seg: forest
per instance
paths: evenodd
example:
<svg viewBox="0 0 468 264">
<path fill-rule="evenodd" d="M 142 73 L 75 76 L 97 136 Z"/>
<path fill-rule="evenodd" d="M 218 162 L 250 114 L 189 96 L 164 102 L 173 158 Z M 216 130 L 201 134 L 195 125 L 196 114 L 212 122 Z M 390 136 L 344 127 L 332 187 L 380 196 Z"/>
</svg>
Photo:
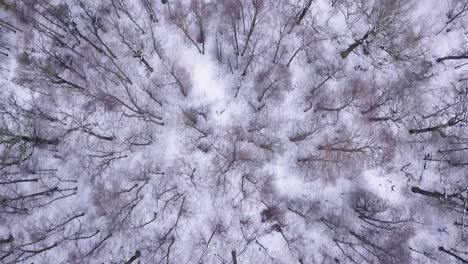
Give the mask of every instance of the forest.
<svg viewBox="0 0 468 264">
<path fill-rule="evenodd" d="M 468 0 L 35 0 L 0 0 L 0 264 L 88 264 L 92 263 L 121 264 L 203 264 L 379 264 L 468 263 Z"/>
</svg>

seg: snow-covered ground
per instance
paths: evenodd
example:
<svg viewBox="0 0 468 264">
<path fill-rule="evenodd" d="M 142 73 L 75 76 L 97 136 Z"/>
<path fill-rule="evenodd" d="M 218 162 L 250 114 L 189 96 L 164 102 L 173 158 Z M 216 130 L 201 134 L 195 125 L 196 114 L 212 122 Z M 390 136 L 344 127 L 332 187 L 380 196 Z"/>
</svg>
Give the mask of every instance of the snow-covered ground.
<svg viewBox="0 0 468 264">
<path fill-rule="evenodd" d="M 20 1 L 6 0 L 0 3 L 0 192 L 0 263 L 407 263 L 467 263 L 467 149 L 466 27 L 468 6 L 464 1 L 324 0 L 218 0 L 120 1 L 56 0 Z"/>
</svg>

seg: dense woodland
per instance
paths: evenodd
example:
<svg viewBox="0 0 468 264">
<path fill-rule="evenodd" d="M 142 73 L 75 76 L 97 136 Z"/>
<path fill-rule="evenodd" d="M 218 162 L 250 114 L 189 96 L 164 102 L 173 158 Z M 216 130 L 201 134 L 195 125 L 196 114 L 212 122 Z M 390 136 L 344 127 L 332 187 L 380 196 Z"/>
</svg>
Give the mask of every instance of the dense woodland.
<svg viewBox="0 0 468 264">
<path fill-rule="evenodd" d="M 13 0 L 0 0 L 0 263 L 166 263 L 210 263 L 229 264 L 261 263 L 334 264 L 468 263 L 468 0 Z"/>
</svg>

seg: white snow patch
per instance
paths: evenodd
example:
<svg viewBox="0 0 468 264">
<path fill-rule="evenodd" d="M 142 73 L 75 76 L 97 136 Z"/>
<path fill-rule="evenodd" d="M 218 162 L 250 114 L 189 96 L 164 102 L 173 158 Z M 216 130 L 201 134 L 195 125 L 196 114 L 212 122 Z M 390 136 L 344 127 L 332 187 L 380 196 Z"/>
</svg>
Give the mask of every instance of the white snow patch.
<svg viewBox="0 0 468 264">
<path fill-rule="evenodd" d="M 181 57 L 188 70 L 191 74 L 193 85 L 192 95 L 198 100 L 208 103 L 216 102 L 224 99 L 224 90 L 225 85 L 221 79 L 215 67 L 216 64 L 212 60 L 207 54 L 201 55 L 191 50 L 186 50 Z"/>
<path fill-rule="evenodd" d="M 384 175 L 378 170 L 366 170 L 363 174 L 363 181 L 364 179 L 363 185 L 368 185 L 368 190 L 372 190 L 372 192 L 383 199 L 396 204 L 402 203 L 406 200 L 401 191 L 405 186 L 403 182 L 393 181 L 391 175 L 387 174 L 388 175 Z"/>
</svg>

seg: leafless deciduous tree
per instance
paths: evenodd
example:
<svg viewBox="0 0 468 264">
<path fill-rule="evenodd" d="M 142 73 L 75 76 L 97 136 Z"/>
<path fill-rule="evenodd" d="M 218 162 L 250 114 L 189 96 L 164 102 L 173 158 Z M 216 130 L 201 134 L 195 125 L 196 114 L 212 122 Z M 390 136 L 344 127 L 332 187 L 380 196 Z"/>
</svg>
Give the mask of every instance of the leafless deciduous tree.
<svg viewBox="0 0 468 264">
<path fill-rule="evenodd" d="M 101 1 L 79 0 L 0 0 L 0 74 L 0 247 L 0 263 L 266 263 L 468 263 L 467 179 L 466 172 L 468 166 L 466 44 L 467 1 L 337 0 L 327 1 L 247 0 Z"/>
</svg>

